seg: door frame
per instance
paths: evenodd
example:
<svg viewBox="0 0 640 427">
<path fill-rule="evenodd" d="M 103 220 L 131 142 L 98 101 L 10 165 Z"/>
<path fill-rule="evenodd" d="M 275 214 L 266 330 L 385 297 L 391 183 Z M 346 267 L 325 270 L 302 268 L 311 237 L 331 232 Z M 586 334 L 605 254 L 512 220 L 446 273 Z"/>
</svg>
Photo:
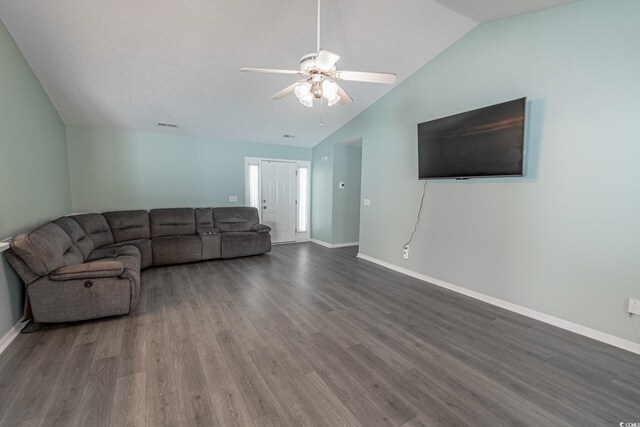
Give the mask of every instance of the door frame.
<svg viewBox="0 0 640 427">
<path fill-rule="evenodd" d="M 285 159 L 254 157 L 245 157 L 245 203 L 248 207 L 250 199 L 249 178 L 249 165 L 258 165 L 258 189 L 260 201 L 262 199 L 262 161 L 284 162 L 296 164 L 296 174 L 297 178 L 296 185 L 296 194 L 295 231 L 295 242 L 305 242 L 310 240 L 310 228 L 311 224 L 310 220 L 311 188 L 311 161 L 307 160 Z M 298 227 L 299 223 L 299 211 L 298 207 L 301 194 L 301 189 L 299 183 L 299 172 L 300 168 L 307 168 L 307 179 L 306 192 L 307 196 L 306 211 L 305 215 L 307 220 L 307 230 L 303 232 L 299 231 Z M 258 208 L 260 220 L 262 220 L 262 210 Z"/>
</svg>

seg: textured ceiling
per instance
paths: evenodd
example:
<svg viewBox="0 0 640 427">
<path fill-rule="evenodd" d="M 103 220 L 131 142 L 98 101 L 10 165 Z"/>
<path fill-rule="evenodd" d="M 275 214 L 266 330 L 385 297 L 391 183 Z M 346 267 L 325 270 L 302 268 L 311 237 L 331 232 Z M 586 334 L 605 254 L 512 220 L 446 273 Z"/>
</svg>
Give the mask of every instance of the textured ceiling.
<svg viewBox="0 0 640 427">
<path fill-rule="evenodd" d="M 2 0 L 0 4 L 0 16 L 42 84 L 66 125 L 159 132 L 237 141 L 246 141 L 311 147 L 354 117 L 390 90 L 392 86 L 345 82 L 343 86 L 355 101 L 349 105 L 324 108 L 324 127 L 319 127 L 320 109 L 302 107 L 292 95 L 277 102 L 268 97 L 296 80 L 294 76 L 239 73 L 240 67 L 297 68 L 301 56 L 315 51 L 315 0 L 242 0 L 228 1 L 214 0 L 169 1 L 145 0 Z M 349 0 L 323 0 L 321 47 L 340 55 L 339 68 L 348 70 L 396 72 L 399 83 L 476 26 L 478 22 L 567 2 L 562 0 Z M 157 127 L 157 122 L 177 123 L 178 129 Z M 296 134 L 296 139 L 284 139 L 283 134 Z"/>
</svg>

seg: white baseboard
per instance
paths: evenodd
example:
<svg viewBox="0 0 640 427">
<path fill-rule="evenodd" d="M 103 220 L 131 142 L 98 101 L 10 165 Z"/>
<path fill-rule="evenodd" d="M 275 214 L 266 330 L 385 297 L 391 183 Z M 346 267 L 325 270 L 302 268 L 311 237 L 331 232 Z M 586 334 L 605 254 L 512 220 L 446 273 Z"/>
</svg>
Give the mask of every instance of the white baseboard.
<svg viewBox="0 0 640 427">
<path fill-rule="evenodd" d="M 333 244 L 332 243 L 331 248 L 339 248 L 348 247 L 359 246 L 359 242 L 348 242 L 346 243 L 339 243 Z"/>
<path fill-rule="evenodd" d="M 20 321 L 9 330 L 0 340 L 0 355 L 18 335 L 27 322 L 23 321 Z"/>
<path fill-rule="evenodd" d="M 330 248 L 332 247 L 331 244 L 317 239 L 311 238 L 310 240 L 311 242 L 325 247 Z"/>
<path fill-rule="evenodd" d="M 357 257 L 395 271 L 415 278 L 485 302 L 505 309 L 540 321 L 605 343 L 634 353 L 640 354 L 640 343 L 634 342 L 574 323 L 546 314 L 506 301 L 496 298 L 438 279 L 380 260 L 358 252 Z"/>
<path fill-rule="evenodd" d="M 334 244 L 333 244 L 316 239 L 310 239 L 311 243 L 315 243 L 328 248 L 336 248 L 349 247 L 358 246 L 359 242 L 338 243 Z"/>
</svg>

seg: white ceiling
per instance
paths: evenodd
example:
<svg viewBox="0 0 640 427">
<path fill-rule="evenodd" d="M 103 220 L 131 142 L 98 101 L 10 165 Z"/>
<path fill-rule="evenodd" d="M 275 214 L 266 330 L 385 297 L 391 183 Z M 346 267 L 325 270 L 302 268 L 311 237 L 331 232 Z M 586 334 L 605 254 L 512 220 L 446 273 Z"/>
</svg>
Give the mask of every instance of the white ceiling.
<svg viewBox="0 0 640 427">
<path fill-rule="evenodd" d="M 355 100 L 351 105 L 324 108 L 324 127 L 319 126 L 320 113 L 317 106 L 312 109 L 302 107 L 293 96 L 274 102 L 268 97 L 294 81 L 295 76 L 239 73 L 241 66 L 297 69 L 300 57 L 315 50 L 315 0 L 193 0 L 189 1 L 125 0 L 2 0 L 0 4 L 0 16 L 42 84 L 65 123 L 69 125 L 149 131 L 220 139 L 312 147 L 388 92 L 393 86 L 346 82 L 342 85 Z M 349 70 L 395 72 L 401 82 L 477 25 L 479 21 L 485 21 L 569 2 L 558 0 L 323 0 L 321 47 L 341 55 L 338 68 Z M 157 127 L 157 122 L 177 123 L 178 129 Z M 283 134 L 296 134 L 296 139 L 284 139 Z"/>
<path fill-rule="evenodd" d="M 542 9 L 570 3 L 577 0 L 438 0 L 441 4 L 478 22 L 488 22 L 494 20 Z"/>
</svg>

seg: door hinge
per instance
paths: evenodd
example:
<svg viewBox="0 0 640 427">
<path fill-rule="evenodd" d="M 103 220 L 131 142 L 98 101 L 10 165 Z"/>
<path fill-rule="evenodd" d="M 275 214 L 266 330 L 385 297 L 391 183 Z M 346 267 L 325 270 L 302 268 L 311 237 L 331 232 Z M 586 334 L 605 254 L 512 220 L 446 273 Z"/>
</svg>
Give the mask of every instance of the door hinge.
<svg viewBox="0 0 640 427">
<path fill-rule="evenodd" d="M 295 199 L 295 205 L 299 204 L 298 203 L 297 199 L 296 201 Z"/>
<path fill-rule="evenodd" d="M 295 173 L 297 177 L 298 174 L 298 171 L 296 169 Z"/>
</svg>

